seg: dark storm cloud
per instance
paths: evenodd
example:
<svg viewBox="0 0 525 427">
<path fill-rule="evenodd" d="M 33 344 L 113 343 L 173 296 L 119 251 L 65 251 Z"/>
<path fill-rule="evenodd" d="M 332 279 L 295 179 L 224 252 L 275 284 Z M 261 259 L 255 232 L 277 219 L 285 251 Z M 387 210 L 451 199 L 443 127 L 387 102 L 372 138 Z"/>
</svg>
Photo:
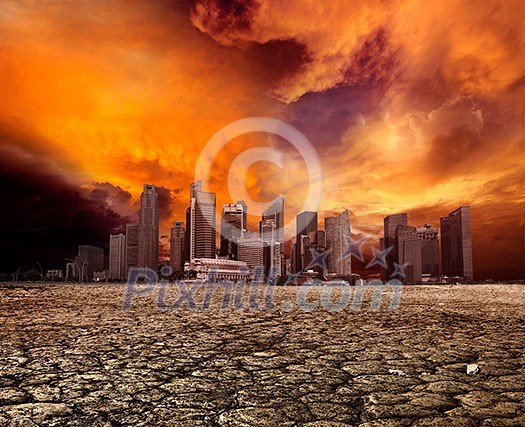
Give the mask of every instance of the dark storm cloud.
<svg viewBox="0 0 525 427">
<path fill-rule="evenodd" d="M 171 218 L 173 211 L 173 202 L 174 198 L 172 192 L 168 188 L 161 186 L 156 186 L 156 190 L 158 195 L 158 199 L 159 217 L 160 221 L 167 220 Z"/>
<path fill-rule="evenodd" d="M 0 213 L 0 239 L 2 243 L 0 250 L 0 271 L 8 272 L 19 267 L 32 269 L 37 261 L 43 265 L 44 269 L 64 266 L 64 257 L 71 257 L 75 255 L 79 244 L 88 244 L 107 248 L 109 234 L 123 231 L 128 219 L 115 211 L 110 206 L 109 183 L 102 184 L 104 190 L 99 187 L 90 192 L 69 182 L 60 174 L 49 172 L 46 163 L 33 158 L 28 153 L 24 156 L 3 149 L 3 154 L 0 159 L 0 178 L 4 184 L 0 189 L 0 198 L 5 201 Z M 120 198 L 126 197 L 125 192 L 121 192 Z"/>
<path fill-rule="evenodd" d="M 211 36 L 215 36 L 233 34 L 250 30 L 251 26 L 251 19 L 259 7 L 258 1 L 250 0 L 200 0 L 195 1 L 191 9 L 191 14 L 199 16 L 202 25 Z"/>
</svg>

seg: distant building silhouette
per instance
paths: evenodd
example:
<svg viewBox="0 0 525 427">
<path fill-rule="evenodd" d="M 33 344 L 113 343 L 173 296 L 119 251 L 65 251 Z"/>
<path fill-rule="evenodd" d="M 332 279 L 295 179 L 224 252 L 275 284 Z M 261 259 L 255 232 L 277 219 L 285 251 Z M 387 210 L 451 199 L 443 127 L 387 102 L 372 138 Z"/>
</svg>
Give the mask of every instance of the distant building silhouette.
<svg viewBox="0 0 525 427">
<path fill-rule="evenodd" d="M 325 229 L 326 249 L 331 251 L 327 259 L 328 274 L 350 275 L 352 271 L 351 264 L 351 256 L 342 257 L 347 247 L 347 238 L 351 236 L 351 230 L 349 214 L 348 210 L 344 210 L 341 214 L 333 217 L 328 217 L 324 219 Z"/>
<path fill-rule="evenodd" d="M 80 279 L 86 278 L 89 281 L 93 280 L 93 275 L 95 271 L 102 271 L 104 264 L 104 252 L 103 248 L 93 246 L 89 245 L 80 245 L 78 249 L 78 254 L 75 258 L 75 262 L 81 270 L 79 276 L 83 274 L 83 278 Z M 83 272 L 82 269 L 83 264 L 84 265 Z"/>
<path fill-rule="evenodd" d="M 185 234 L 184 223 L 181 221 L 175 221 L 171 229 L 170 242 L 170 265 L 173 272 L 184 272 L 184 262 Z"/>
<path fill-rule="evenodd" d="M 473 281 L 473 275 L 472 251 L 471 230 L 471 215 L 469 206 L 463 206 L 451 212 L 447 217 L 441 218 L 442 265 L 442 272 L 444 276 L 453 277 L 461 277 L 466 281 Z"/>
<path fill-rule="evenodd" d="M 141 204 L 139 214 L 138 243 L 138 261 L 139 267 L 145 267 L 157 271 L 158 267 L 159 226 L 158 196 L 154 185 L 149 184 L 145 184 L 141 197 Z"/>
<path fill-rule="evenodd" d="M 115 235 L 110 235 L 109 252 L 109 279 L 116 280 L 123 280 L 126 275 L 126 238 L 124 234 L 117 234 Z"/>
</svg>

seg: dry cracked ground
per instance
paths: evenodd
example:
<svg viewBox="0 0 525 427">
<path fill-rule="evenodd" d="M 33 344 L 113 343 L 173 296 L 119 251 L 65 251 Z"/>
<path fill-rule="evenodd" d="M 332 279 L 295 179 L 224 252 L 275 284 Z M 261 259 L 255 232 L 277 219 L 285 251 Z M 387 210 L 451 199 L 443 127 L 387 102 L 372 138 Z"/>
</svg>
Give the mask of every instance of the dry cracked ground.
<svg viewBox="0 0 525 427">
<path fill-rule="evenodd" d="M 125 285 L 63 285 L 0 286 L 0 426 L 131 426 L 154 425 L 185 426 L 491 426 L 525 426 L 525 287 L 517 285 L 463 286 L 416 286 L 404 288 L 399 311 L 389 311 L 386 297 L 378 311 L 371 310 L 366 297 L 361 312 L 347 308 L 341 312 L 281 310 L 283 300 L 295 301 L 296 287 L 278 287 L 275 294 L 276 308 L 264 310 L 235 310 L 229 309 L 189 310 L 186 303 L 179 308 L 158 310 L 154 295 L 135 298 L 129 311 L 122 310 Z M 476 375 L 466 375 L 466 364 L 477 363 L 482 370 Z M 173 294 L 166 299 L 168 306 L 178 297 Z M 309 300 L 318 298 L 313 291 Z"/>
</svg>

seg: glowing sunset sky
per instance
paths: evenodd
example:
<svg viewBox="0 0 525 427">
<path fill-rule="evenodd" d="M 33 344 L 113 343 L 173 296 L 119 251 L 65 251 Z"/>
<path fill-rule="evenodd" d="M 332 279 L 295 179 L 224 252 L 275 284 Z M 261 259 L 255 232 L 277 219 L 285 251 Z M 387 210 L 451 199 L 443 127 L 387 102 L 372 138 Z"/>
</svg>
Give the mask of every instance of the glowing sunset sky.
<svg viewBox="0 0 525 427">
<path fill-rule="evenodd" d="M 62 267 L 64 256 L 72 256 L 78 243 L 107 246 L 109 233 L 121 230 L 124 224 L 136 220 L 137 199 L 145 182 L 159 186 L 163 235 L 167 235 L 171 221 L 184 219 L 196 160 L 210 137 L 230 122 L 250 116 L 274 117 L 287 121 L 305 134 L 316 148 L 322 163 L 325 182 L 320 217 L 349 208 L 355 236 L 368 235 L 373 246 L 382 232 L 382 218 L 390 213 L 408 212 L 410 225 L 439 224 L 439 218 L 462 204 L 471 205 L 475 278 L 525 278 L 523 228 L 525 217 L 525 143 L 522 130 L 525 91 L 525 10 L 521 1 L 347 1 L 251 0 L 139 1 L 98 0 L 4 1 L 0 4 L 0 140 L 2 187 L 2 256 L 0 271 L 12 272 L 19 266 L 30 268 L 39 260 L 49 268 Z M 280 140 L 254 133 L 232 141 L 213 163 L 211 190 L 218 193 L 218 205 L 231 201 L 226 187 L 229 165 L 247 147 L 271 145 L 287 151 L 286 170 L 260 162 L 251 167 L 247 182 L 250 196 L 267 201 L 279 194 L 286 196 L 288 218 L 297 214 L 305 194 L 304 164 L 297 152 Z M 257 217 L 250 218 L 254 231 Z"/>
</svg>

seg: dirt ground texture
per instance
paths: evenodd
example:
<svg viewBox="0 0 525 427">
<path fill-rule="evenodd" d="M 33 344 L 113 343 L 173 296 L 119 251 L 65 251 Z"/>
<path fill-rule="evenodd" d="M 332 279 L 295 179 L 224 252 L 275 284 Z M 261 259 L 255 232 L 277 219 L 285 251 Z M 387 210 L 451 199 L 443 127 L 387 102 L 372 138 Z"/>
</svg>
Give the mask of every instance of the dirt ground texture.
<svg viewBox="0 0 525 427">
<path fill-rule="evenodd" d="M 361 426 L 525 426 L 525 286 L 515 285 L 404 286 L 399 310 L 389 311 L 387 295 L 378 311 L 371 310 L 366 296 L 361 310 L 329 311 L 320 307 L 310 313 L 281 304 L 295 299 L 296 287 L 276 287 L 274 309 L 244 310 L 223 309 L 191 310 L 184 304 L 176 310 L 157 307 L 155 295 L 136 297 L 129 311 L 122 310 L 126 285 L 40 285 L 0 286 L 0 426 L 308 426 L 312 427 Z M 466 366 L 478 363 L 481 372 L 467 376 Z"/>
</svg>

